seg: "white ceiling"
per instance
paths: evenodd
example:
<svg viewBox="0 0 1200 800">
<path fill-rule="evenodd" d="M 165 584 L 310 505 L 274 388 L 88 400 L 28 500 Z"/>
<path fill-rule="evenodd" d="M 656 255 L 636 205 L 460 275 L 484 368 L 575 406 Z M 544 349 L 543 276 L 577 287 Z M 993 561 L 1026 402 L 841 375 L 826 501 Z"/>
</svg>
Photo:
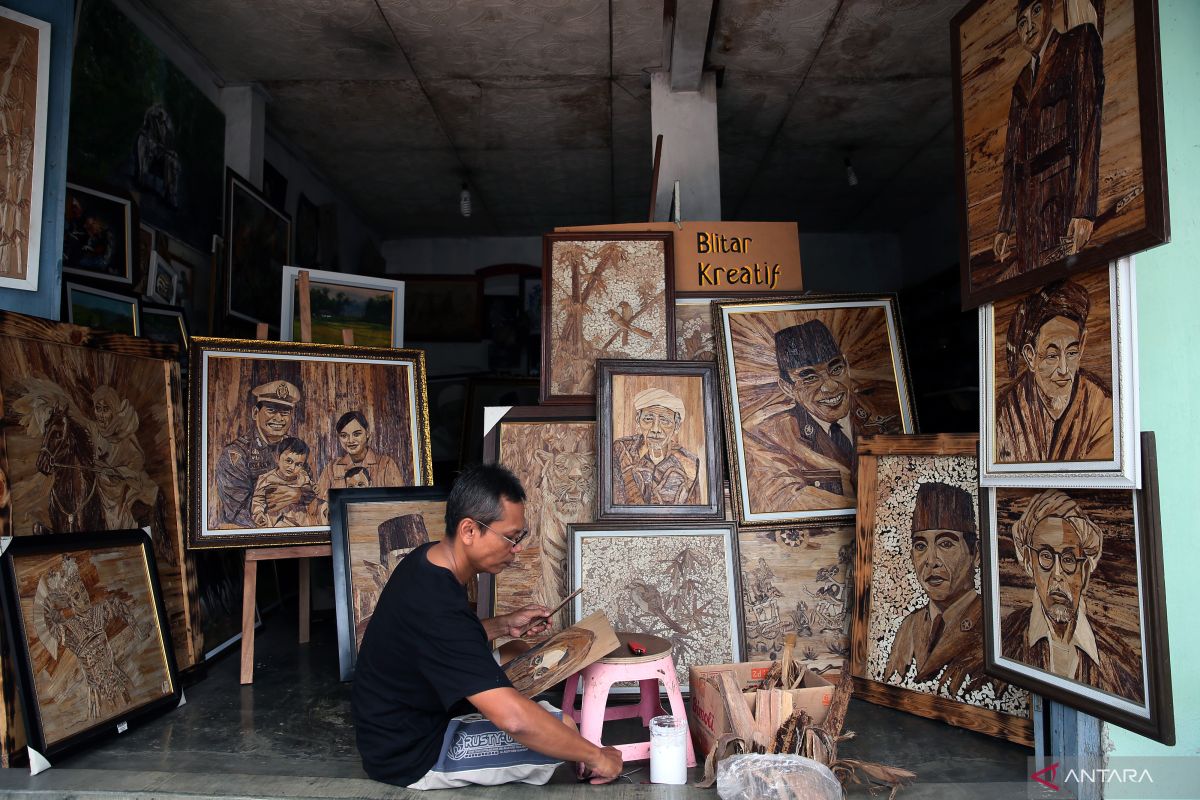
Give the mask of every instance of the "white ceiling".
<svg viewBox="0 0 1200 800">
<path fill-rule="evenodd" d="M 664 0 L 146 0 L 204 56 L 226 83 L 260 82 L 272 96 L 267 118 L 334 183 L 384 239 L 415 235 L 530 235 L 561 225 L 642 220 L 648 203 L 651 153 L 650 100 L 643 73 L 660 66 Z M 892 229 L 952 191 L 953 151 L 949 20 L 965 0 L 717 0 L 707 64 L 724 70 L 718 97 L 723 216 L 727 219 L 797 220 L 803 230 Z M 456 194 L 465 175 L 472 187 L 476 213 L 468 220 L 458 215 Z M 842 159 L 850 154 L 860 185 L 848 187 Z"/>
</svg>

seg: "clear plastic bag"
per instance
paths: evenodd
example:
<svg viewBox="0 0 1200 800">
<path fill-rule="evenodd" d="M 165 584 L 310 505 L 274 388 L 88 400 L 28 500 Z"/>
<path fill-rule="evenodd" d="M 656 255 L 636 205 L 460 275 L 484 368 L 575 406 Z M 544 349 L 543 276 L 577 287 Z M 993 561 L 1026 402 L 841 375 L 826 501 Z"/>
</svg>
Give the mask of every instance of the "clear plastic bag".
<svg viewBox="0 0 1200 800">
<path fill-rule="evenodd" d="M 842 786 L 828 767 L 814 760 L 795 755 L 775 754 L 738 754 L 720 761 L 717 770 L 717 791 L 721 800 L 840 800 L 843 796 Z"/>
</svg>

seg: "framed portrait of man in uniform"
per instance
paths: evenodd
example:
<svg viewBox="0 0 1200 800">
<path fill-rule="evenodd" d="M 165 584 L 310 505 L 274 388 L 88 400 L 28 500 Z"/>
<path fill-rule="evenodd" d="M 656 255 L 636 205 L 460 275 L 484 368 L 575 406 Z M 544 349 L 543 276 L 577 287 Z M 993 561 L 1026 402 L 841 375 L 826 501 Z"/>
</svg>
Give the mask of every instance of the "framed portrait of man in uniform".
<svg viewBox="0 0 1200 800">
<path fill-rule="evenodd" d="M 1157 0 L 973 0 L 952 20 L 963 309 L 968 309 L 1165 242 L 1169 237 Z"/>
<path fill-rule="evenodd" d="M 432 484 L 432 473 L 424 351 L 416 350 L 193 337 L 191 349 L 191 439 L 189 480 L 192 499 L 188 542 L 192 548 L 211 548 L 329 543 L 330 490 L 345 488 L 419 486 Z"/>
<path fill-rule="evenodd" d="M 723 519 L 722 473 L 720 468 L 716 365 L 712 362 L 601 360 L 597 362 L 597 418 L 599 447 L 598 520 L 668 518 Z"/>
<path fill-rule="evenodd" d="M 982 489 L 981 508 L 985 545 L 982 550 L 983 627 L 988 673 L 1111 723 L 1171 746 L 1175 741 L 1154 435 L 1142 433 L 1142 490 L 1123 489 L 998 487 Z"/>
<path fill-rule="evenodd" d="M 856 440 L 863 435 L 915 433 L 917 429 L 896 299 L 889 295 L 812 295 L 767 299 L 713 302 L 714 328 L 733 501 L 739 526 L 779 527 L 783 525 L 839 524 L 851 520 L 855 512 L 857 471 Z"/>
</svg>

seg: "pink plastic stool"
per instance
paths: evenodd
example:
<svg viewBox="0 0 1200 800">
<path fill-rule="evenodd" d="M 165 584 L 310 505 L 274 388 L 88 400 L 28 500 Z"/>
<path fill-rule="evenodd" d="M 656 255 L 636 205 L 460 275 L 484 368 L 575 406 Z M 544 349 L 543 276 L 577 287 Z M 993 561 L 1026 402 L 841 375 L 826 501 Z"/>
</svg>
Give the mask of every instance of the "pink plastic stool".
<svg viewBox="0 0 1200 800">
<path fill-rule="evenodd" d="M 646 634 L 618 633 L 620 648 L 610 655 L 589 666 L 566 681 L 563 699 L 563 711 L 579 723 L 581 736 L 600 746 L 604 721 L 640 717 L 643 726 L 648 727 L 652 718 L 664 713 L 660 703 L 659 682 L 663 684 L 674 716 L 686 720 L 686 713 L 671 652 L 672 644 L 667 640 Z M 606 707 L 610 688 L 615 682 L 637 680 L 640 684 L 640 702 L 635 705 Z M 615 745 L 627 762 L 649 759 L 650 742 Z M 576 712 L 574 705 L 577 692 L 577 679 L 581 676 L 583 681 L 583 697 L 581 709 Z M 694 767 L 696 763 L 690 735 L 686 737 L 687 767 Z M 645 655 L 635 655 L 628 649 L 629 641 L 636 641 L 647 650 Z"/>
</svg>

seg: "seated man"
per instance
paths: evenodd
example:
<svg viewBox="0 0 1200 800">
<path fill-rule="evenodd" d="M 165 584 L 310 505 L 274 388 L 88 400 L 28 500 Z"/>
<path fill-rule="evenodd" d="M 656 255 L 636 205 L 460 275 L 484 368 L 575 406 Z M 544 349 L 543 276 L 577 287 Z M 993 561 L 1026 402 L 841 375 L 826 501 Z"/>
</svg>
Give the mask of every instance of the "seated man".
<svg viewBox="0 0 1200 800">
<path fill-rule="evenodd" d="M 417 548 L 400 562 L 382 592 L 358 653 L 351 701 L 357 741 L 365 772 L 374 780 L 421 789 L 517 782 L 545 784 L 561 761 L 577 761 L 595 784 L 611 781 L 619 775 L 623 758 L 614 747 L 599 747 L 580 737 L 570 719 L 522 696 L 513 688 L 489 649 L 489 640 L 504 634 L 516 637 L 545 631 L 549 609 L 534 604 L 506 615 L 481 621 L 469 607 L 465 585 L 482 572 L 497 574 L 511 564 L 525 537 L 524 491 L 514 474 L 496 464 L 467 469 L 457 480 L 446 502 L 446 539 Z M 461 718 L 477 711 L 491 724 Z"/>
</svg>

